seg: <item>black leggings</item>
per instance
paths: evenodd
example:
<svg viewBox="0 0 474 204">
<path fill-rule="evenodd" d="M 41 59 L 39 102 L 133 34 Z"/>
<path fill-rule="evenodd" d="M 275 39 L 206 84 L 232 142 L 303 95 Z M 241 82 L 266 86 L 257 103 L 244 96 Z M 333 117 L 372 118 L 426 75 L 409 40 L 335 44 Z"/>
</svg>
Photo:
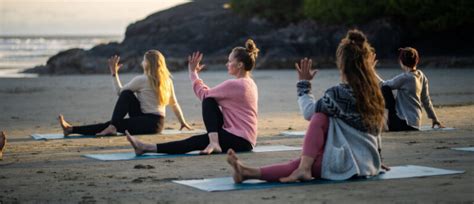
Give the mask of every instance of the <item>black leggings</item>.
<svg viewBox="0 0 474 204">
<path fill-rule="evenodd" d="M 206 127 L 207 132 L 218 132 L 219 143 L 224 153 L 231 148 L 237 152 L 250 151 L 254 148 L 252 146 L 248 141 L 241 137 L 232 134 L 226 131 L 222 128 L 224 123 L 223 116 L 218 104 L 214 98 L 205 98 L 202 102 L 202 111 L 204 123 Z M 157 153 L 180 154 L 189 152 L 197 150 L 201 150 L 205 149 L 208 145 L 210 141 L 209 140 L 208 134 L 202 134 L 200 135 L 196 135 L 186 139 L 179 141 L 168 142 L 168 143 L 157 144 Z"/>
<path fill-rule="evenodd" d="M 141 111 L 139 102 L 135 95 L 132 91 L 126 90 L 122 91 L 117 101 L 113 112 L 111 121 L 103 123 L 90 125 L 80 126 L 74 126 L 72 129 L 72 133 L 80 134 L 85 135 L 95 135 L 103 130 L 111 124 L 117 128 L 117 131 L 123 133 L 127 130 L 132 134 L 153 134 L 161 132 L 163 128 L 164 117 L 159 115 L 153 114 L 146 114 Z M 128 113 L 129 118 L 124 118 Z"/>
<path fill-rule="evenodd" d="M 397 116 L 396 107 L 396 102 L 392 90 L 389 86 L 382 86 L 382 92 L 385 102 L 385 108 L 388 109 L 388 122 L 387 120 L 389 131 L 412 131 L 417 130 L 417 129 L 408 125 L 406 121 L 401 119 Z"/>
</svg>

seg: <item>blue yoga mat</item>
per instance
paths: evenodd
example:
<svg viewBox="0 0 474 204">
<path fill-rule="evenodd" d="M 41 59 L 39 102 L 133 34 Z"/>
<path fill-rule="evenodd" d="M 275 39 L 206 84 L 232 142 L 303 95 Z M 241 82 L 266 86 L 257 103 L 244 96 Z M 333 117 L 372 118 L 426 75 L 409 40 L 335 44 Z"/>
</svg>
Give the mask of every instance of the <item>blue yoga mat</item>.
<svg viewBox="0 0 474 204">
<path fill-rule="evenodd" d="M 385 173 L 380 174 L 377 176 L 369 178 L 361 178 L 342 181 L 335 181 L 319 179 L 306 182 L 290 183 L 268 182 L 257 180 L 249 180 L 239 184 L 235 184 L 232 177 L 227 177 L 206 179 L 186 180 L 173 180 L 174 183 L 181 184 L 201 190 L 209 192 L 221 191 L 240 190 L 261 189 L 292 186 L 313 185 L 318 184 L 341 183 L 364 181 L 395 179 L 408 178 L 456 174 L 464 173 L 464 171 L 459 171 L 412 165 L 407 165 L 405 166 L 399 166 L 391 167 L 391 170 Z"/>
<path fill-rule="evenodd" d="M 296 137 L 302 137 L 305 135 L 306 131 L 284 131 L 279 133 L 283 136 Z M 421 128 L 420 126 L 420 131 L 448 131 L 455 130 L 455 128 L 448 127 L 442 128 L 433 128 L 430 126 L 422 126 Z"/>
<path fill-rule="evenodd" d="M 474 147 L 461 147 L 457 148 L 452 148 L 453 150 L 466 151 L 474 152 Z"/>
<path fill-rule="evenodd" d="M 66 137 L 62 134 L 32 134 L 31 137 L 35 140 L 47 140 L 68 139 L 76 139 L 93 138 L 97 138 L 102 137 L 102 136 L 88 135 L 76 135 L 66 136 Z M 195 130 L 182 130 L 184 131 L 176 130 L 164 130 L 159 134 L 164 135 L 168 135 L 189 134 L 202 134 L 206 132 L 205 130 L 197 129 Z M 103 136 L 104 137 L 114 137 L 112 136 Z"/>
<path fill-rule="evenodd" d="M 85 157 L 98 160 L 104 161 L 108 161 L 131 160 L 145 159 L 164 158 L 171 158 L 180 157 L 195 156 L 199 156 L 199 151 L 195 151 L 185 154 L 167 154 L 151 153 L 147 153 L 143 155 L 136 156 L 134 152 L 115 153 L 101 154 L 88 154 L 82 155 Z M 251 151 L 256 153 L 263 152 L 287 151 L 300 150 L 302 149 L 299 147 L 295 147 L 280 145 L 274 146 L 258 146 Z"/>
</svg>

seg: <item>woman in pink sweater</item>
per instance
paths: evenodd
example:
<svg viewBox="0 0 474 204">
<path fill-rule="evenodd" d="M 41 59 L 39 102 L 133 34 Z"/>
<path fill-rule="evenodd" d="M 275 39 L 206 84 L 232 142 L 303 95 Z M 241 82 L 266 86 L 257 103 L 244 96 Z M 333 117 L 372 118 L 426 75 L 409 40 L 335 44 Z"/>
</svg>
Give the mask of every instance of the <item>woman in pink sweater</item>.
<svg viewBox="0 0 474 204">
<path fill-rule="evenodd" d="M 257 87 L 254 81 L 251 77 L 251 71 L 255 67 L 258 50 L 254 42 L 250 39 L 246 42 L 245 47 L 235 47 L 229 55 L 226 65 L 229 74 L 236 78 L 227 80 L 213 88 L 208 87 L 198 75 L 204 66 L 200 64 L 203 57 L 203 53 L 197 52 L 188 57 L 188 62 L 189 76 L 192 82 L 194 92 L 199 99 L 202 100 L 202 110 L 204 123 L 206 127 L 207 133 L 200 135 L 196 135 L 183 140 L 159 144 L 150 144 L 141 142 L 127 133 L 127 138 L 134 148 L 137 156 L 149 152 L 175 154 L 179 154 L 197 150 L 201 150 L 201 154 L 219 153 L 232 148 L 236 151 L 251 151 L 256 144 L 257 132 L 258 93 Z"/>
</svg>

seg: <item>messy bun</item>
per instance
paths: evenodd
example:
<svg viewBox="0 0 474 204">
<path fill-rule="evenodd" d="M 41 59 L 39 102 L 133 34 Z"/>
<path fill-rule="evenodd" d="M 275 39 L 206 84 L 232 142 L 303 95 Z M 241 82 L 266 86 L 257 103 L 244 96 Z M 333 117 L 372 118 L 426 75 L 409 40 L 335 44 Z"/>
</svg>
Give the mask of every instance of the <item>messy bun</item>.
<svg viewBox="0 0 474 204">
<path fill-rule="evenodd" d="M 351 43 L 355 43 L 356 45 L 363 46 L 363 44 L 367 42 L 367 38 L 366 37 L 361 31 L 357 30 L 349 30 L 346 37 L 350 42 Z"/>
<path fill-rule="evenodd" d="M 256 46 L 255 42 L 251 39 L 248 39 L 245 44 L 246 50 L 252 58 L 256 59 L 258 56 L 258 52 L 260 51 Z"/>
<path fill-rule="evenodd" d="M 255 68 L 256 64 L 256 60 L 258 56 L 258 52 L 260 51 L 257 47 L 255 43 L 252 39 L 248 39 L 245 44 L 245 48 L 243 47 L 236 47 L 232 50 L 233 56 L 236 59 L 244 64 L 244 68 L 246 71 L 250 71 Z"/>
</svg>

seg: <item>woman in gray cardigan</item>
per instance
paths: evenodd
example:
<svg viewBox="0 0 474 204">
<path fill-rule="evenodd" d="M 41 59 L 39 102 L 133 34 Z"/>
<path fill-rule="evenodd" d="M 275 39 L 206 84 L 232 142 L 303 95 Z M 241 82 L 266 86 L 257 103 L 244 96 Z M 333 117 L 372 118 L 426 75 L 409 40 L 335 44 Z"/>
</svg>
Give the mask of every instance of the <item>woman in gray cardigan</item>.
<svg viewBox="0 0 474 204">
<path fill-rule="evenodd" d="M 311 93 L 311 81 L 316 74 L 317 70 L 311 70 L 312 61 L 306 58 L 296 65 L 300 81 L 297 84 L 299 106 L 306 120 L 311 120 L 305 136 L 301 157 L 290 162 L 255 168 L 244 165 L 238 158 L 233 150 L 229 150 L 227 160 L 234 170 L 234 182 L 239 183 L 247 179 L 260 179 L 268 181 L 292 182 L 310 180 L 314 178 L 322 178 L 336 180 L 342 180 L 357 176 L 376 176 L 382 168 L 389 169 L 382 165 L 380 153 L 380 135 L 383 122 L 384 102 L 373 67 L 373 61 L 368 60 L 374 55 L 373 50 L 363 33 L 357 30 L 350 30 L 340 43 L 336 53 L 338 67 L 340 71 L 342 83 L 327 90 L 322 98 L 315 101 Z"/>
<path fill-rule="evenodd" d="M 421 124 L 422 112 L 422 107 L 424 107 L 429 118 L 432 119 L 432 129 L 436 126 L 440 128 L 444 127 L 438 119 L 432 104 L 429 92 L 429 86 L 428 79 L 421 70 L 416 69 L 419 61 L 419 55 L 417 50 L 410 47 L 400 48 L 399 61 L 401 67 L 404 72 L 389 80 L 383 80 L 377 75 L 382 85 L 382 91 L 385 101 L 385 106 L 388 111 L 388 118 L 387 122 L 389 131 L 404 131 L 419 130 Z M 395 98 L 391 90 L 397 90 L 397 97 Z"/>
</svg>

